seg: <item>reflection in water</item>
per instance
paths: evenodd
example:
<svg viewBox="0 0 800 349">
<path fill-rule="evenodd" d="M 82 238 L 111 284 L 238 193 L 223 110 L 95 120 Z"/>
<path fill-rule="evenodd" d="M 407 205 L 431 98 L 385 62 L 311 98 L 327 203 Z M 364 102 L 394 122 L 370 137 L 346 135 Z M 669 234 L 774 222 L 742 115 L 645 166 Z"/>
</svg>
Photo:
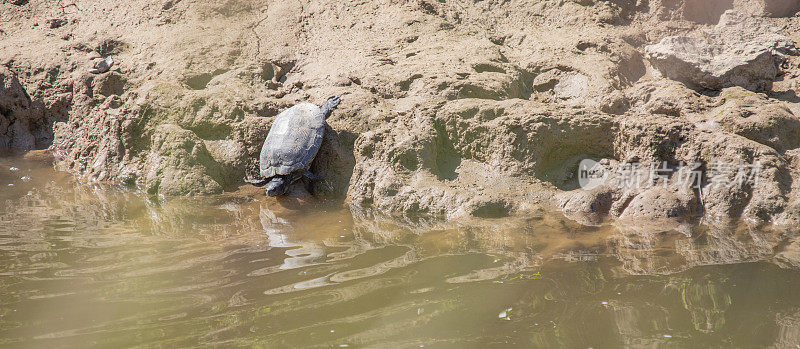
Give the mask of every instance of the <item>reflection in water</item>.
<svg viewBox="0 0 800 349">
<path fill-rule="evenodd" d="M 0 284 L 0 346 L 23 347 L 68 346 L 189 346 L 198 345 L 290 347 L 301 346 L 362 346 L 417 347 L 424 345 L 482 347 L 493 344 L 548 347 L 689 346 L 719 345 L 788 347 L 800 342 L 799 244 L 795 235 L 740 226 L 674 225 L 656 229 L 628 225 L 584 227 L 551 212 L 505 219 L 449 222 L 390 218 L 365 209 L 287 208 L 256 194 L 253 200 L 243 193 L 202 199 L 178 198 L 158 202 L 121 189 L 77 185 L 48 166 L 16 159 L 0 159 Z"/>
</svg>

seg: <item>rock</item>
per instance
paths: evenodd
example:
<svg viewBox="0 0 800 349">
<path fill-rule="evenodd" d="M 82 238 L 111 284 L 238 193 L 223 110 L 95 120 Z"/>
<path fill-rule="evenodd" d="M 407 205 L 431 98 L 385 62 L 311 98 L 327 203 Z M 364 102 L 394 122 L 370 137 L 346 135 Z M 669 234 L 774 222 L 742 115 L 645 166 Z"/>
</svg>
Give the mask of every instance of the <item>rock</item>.
<svg viewBox="0 0 800 349">
<path fill-rule="evenodd" d="M 158 127 L 153 136 L 151 150 L 144 165 L 144 184 L 147 191 L 152 194 L 173 195 L 200 194 L 212 194 L 221 192 L 226 181 L 221 177 L 222 171 L 219 165 L 210 154 L 200 138 L 189 130 L 182 129 L 175 125 L 165 124 Z"/>
<path fill-rule="evenodd" d="M 16 148 L 25 150 L 42 149 L 50 145 L 52 141 L 52 132 L 48 127 L 55 117 L 56 111 L 63 106 L 54 103 L 49 109 L 47 105 L 33 101 L 14 73 L 0 65 L 0 148 Z"/>
<path fill-rule="evenodd" d="M 740 86 L 750 90 L 767 90 L 779 74 L 778 65 L 782 60 L 782 55 L 796 53 L 793 41 L 781 34 L 778 28 L 760 19 L 732 11 L 726 11 L 716 26 L 699 37 L 679 36 L 665 37 L 660 43 L 645 47 L 646 57 L 652 65 L 665 77 L 682 82 L 693 88 L 701 88 L 718 90 L 729 86 Z"/>
<path fill-rule="evenodd" d="M 588 190 L 577 190 L 573 192 L 562 193 L 558 195 L 556 199 L 566 216 L 579 222 L 586 225 L 597 225 L 603 222 L 608 216 L 612 208 L 613 203 L 619 200 L 622 194 L 620 189 L 609 185 L 604 185 Z"/>
<path fill-rule="evenodd" d="M 800 5 L 797 1 L 789 0 L 764 0 L 764 13 L 772 17 L 791 17 L 797 13 L 800 9 Z"/>
<path fill-rule="evenodd" d="M 650 5 L 651 13 L 655 13 L 661 20 L 685 20 L 703 24 L 717 24 L 721 16 L 725 11 L 732 10 L 754 16 L 761 17 L 792 17 L 800 8 L 800 3 L 794 0 L 683 0 L 679 1 L 669 0 L 653 0 Z"/>
<path fill-rule="evenodd" d="M 756 16 L 783 17 L 791 17 L 800 10 L 800 2 L 793 0 L 735 0 L 735 8 L 739 11 Z"/>
<path fill-rule="evenodd" d="M 16 123 L 16 119 L 22 119 L 20 114 L 25 113 L 29 105 L 28 96 L 16 77 L 16 76 L 6 69 L 0 68 L 0 147 L 19 147 L 18 144 L 27 143 L 21 139 L 31 134 L 27 129 L 23 130 L 19 129 L 21 123 Z M 17 124 L 13 129 L 9 129 L 13 124 Z M 29 147 L 21 147 L 24 149 L 32 149 Z"/>
<path fill-rule="evenodd" d="M 632 110 L 638 113 L 647 114 L 660 114 L 675 117 L 679 117 L 691 115 L 695 113 L 700 113 L 704 110 L 713 107 L 714 102 L 713 99 L 703 95 L 679 82 L 671 80 L 664 79 L 662 80 L 644 82 L 635 88 L 631 90 L 629 95 Z"/>
<path fill-rule="evenodd" d="M 756 94 L 738 87 L 722 90 L 721 96 L 726 102 L 722 105 L 714 109 L 712 121 L 718 124 L 727 131 L 751 140 L 768 146 L 780 152 L 788 151 L 800 147 L 800 119 L 794 114 L 786 103 L 774 101 L 761 94 Z"/>
<path fill-rule="evenodd" d="M 556 97 L 574 103 L 580 103 L 587 93 L 587 88 L 589 88 L 589 78 L 585 75 L 578 73 L 571 74 L 565 74 L 553 88 Z"/>
<path fill-rule="evenodd" d="M 555 69 L 551 69 L 536 76 L 533 81 L 533 86 L 535 90 L 541 92 L 553 89 L 553 88 L 559 81 L 560 73 Z"/>
<path fill-rule="evenodd" d="M 700 23 L 709 24 L 716 24 L 723 13 L 727 10 L 732 9 L 734 0 L 715 0 L 711 1 L 705 0 L 688 0 L 684 2 L 683 13 L 683 17 L 688 20 Z"/>
<path fill-rule="evenodd" d="M 114 64 L 114 62 L 113 58 L 109 56 L 102 60 L 97 60 L 95 63 L 93 68 L 89 70 L 90 73 L 95 74 L 101 74 L 109 71 L 110 69 Z"/>
<path fill-rule="evenodd" d="M 687 189 L 682 189 L 674 187 L 669 187 L 655 186 L 645 190 L 641 193 L 635 196 L 628 204 L 619 218 L 623 220 L 628 219 L 650 219 L 673 218 L 686 218 L 695 215 L 699 210 L 699 201 L 694 193 Z"/>
<path fill-rule="evenodd" d="M 66 19 L 62 18 L 52 18 L 47 20 L 48 28 L 53 29 L 59 28 L 67 24 L 68 22 Z"/>
</svg>

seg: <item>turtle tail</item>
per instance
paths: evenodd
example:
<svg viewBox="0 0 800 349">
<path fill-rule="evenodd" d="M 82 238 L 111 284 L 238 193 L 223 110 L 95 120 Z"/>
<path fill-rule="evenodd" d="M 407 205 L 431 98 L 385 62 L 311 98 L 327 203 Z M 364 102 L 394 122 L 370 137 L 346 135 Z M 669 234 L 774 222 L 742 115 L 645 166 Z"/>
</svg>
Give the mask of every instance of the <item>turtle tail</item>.
<svg viewBox="0 0 800 349">
<path fill-rule="evenodd" d="M 321 111 L 323 114 L 325 119 L 327 119 L 331 114 L 334 109 L 339 105 L 341 98 L 338 96 L 334 96 L 330 98 L 326 101 L 326 103 L 321 107 Z"/>
</svg>

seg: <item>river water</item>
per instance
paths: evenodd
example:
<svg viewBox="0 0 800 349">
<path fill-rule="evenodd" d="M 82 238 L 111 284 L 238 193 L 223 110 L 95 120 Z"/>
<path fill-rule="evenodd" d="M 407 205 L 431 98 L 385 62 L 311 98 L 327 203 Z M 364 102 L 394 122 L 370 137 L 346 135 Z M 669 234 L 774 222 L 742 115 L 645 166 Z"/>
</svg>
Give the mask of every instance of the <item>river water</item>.
<svg viewBox="0 0 800 349">
<path fill-rule="evenodd" d="M 12 156 L 0 158 L 0 347 L 189 347 L 203 345 L 226 347 L 428 347 L 483 348 L 488 346 L 600 348 L 607 347 L 795 347 L 800 338 L 800 247 L 791 234 L 736 226 L 715 227 L 693 226 L 659 230 L 615 226 L 583 227 L 553 212 L 504 219 L 445 222 L 417 218 L 393 219 L 364 210 L 333 205 L 271 201 L 261 195 L 237 193 L 208 198 L 156 200 L 128 189 L 79 184 L 47 163 Z"/>
</svg>

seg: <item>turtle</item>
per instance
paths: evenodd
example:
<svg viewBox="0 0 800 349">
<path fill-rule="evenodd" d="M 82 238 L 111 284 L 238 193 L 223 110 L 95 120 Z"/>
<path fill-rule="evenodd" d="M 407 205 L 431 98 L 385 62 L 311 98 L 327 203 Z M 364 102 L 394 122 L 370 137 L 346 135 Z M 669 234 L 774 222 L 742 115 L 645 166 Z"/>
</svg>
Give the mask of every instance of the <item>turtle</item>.
<svg viewBox="0 0 800 349">
<path fill-rule="evenodd" d="M 306 102 L 298 104 L 278 114 L 271 126 L 260 153 L 260 174 L 263 179 L 257 180 L 246 179 L 246 182 L 259 187 L 266 186 L 265 191 L 267 196 L 279 196 L 286 195 L 291 184 L 300 179 L 319 180 L 320 177 L 308 171 L 320 147 L 324 135 L 326 120 L 341 101 L 339 96 L 330 97 L 320 108 L 314 104 Z"/>
</svg>

